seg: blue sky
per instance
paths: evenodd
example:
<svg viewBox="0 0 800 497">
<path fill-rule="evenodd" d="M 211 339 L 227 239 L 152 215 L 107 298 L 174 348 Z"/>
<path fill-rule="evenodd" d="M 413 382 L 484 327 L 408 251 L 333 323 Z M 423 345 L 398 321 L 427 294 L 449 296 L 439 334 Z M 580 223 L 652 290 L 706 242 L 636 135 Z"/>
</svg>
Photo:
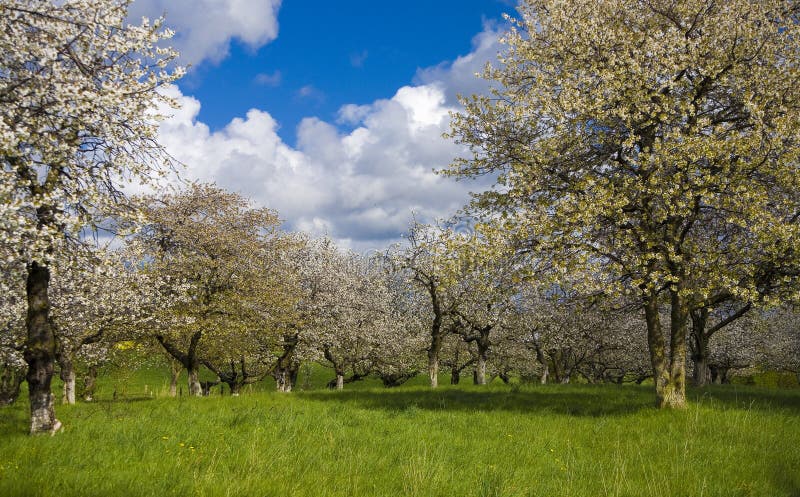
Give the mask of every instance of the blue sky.
<svg viewBox="0 0 800 497">
<path fill-rule="evenodd" d="M 485 91 L 485 84 L 472 75 L 501 50 L 496 38 L 505 25 L 500 15 L 515 12 L 508 0 L 468 0 L 406 1 L 398 4 L 360 0 L 338 1 L 222 0 L 136 0 L 130 17 L 167 15 L 167 24 L 177 31 L 172 43 L 182 52 L 182 62 L 192 64 L 188 75 L 169 91 L 184 105 L 161 129 L 162 142 L 187 165 L 187 178 L 210 181 L 252 197 L 255 202 L 277 209 L 289 228 L 333 236 L 344 245 L 361 251 L 396 241 L 414 214 L 427 220 L 451 215 L 469 199 L 468 192 L 486 184 L 459 183 L 432 174 L 464 151 L 440 137 L 448 128 L 449 112 L 459 110 L 455 94 Z"/>
<path fill-rule="evenodd" d="M 407 1 L 399 4 L 370 0 L 321 1 L 317 0 L 295 1 L 289 0 L 282 3 L 277 17 L 280 28 L 278 38 L 256 50 L 234 39 L 228 56 L 220 62 L 200 62 L 179 85 L 183 91 L 196 97 L 204 104 L 198 117 L 214 129 L 220 127 L 254 107 L 267 109 L 280 124 L 279 135 L 294 144 L 295 129 L 301 118 L 311 116 L 333 121 L 340 106 L 350 103 L 362 104 L 390 96 L 400 87 L 412 82 L 418 69 L 437 65 L 470 51 L 472 37 L 483 29 L 485 23 L 498 23 L 502 14 L 513 10 L 507 2 L 499 0 L 465 0 Z"/>
</svg>

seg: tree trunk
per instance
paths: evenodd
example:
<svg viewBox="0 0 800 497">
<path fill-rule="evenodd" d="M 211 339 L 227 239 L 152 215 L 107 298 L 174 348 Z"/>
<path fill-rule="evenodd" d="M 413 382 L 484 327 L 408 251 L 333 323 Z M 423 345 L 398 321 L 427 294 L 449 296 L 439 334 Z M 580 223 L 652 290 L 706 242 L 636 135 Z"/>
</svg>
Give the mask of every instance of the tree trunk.
<svg viewBox="0 0 800 497">
<path fill-rule="evenodd" d="M 457 364 L 454 364 L 451 370 L 450 384 L 452 385 L 456 385 L 460 383 L 460 370 Z"/>
<path fill-rule="evenodd" d="M 96 380 L 98 373 L 97 365 L 91 365 L 88 369 L 87 375 L 84 378 L 84 386 L 82 396 L 84 400 L 88 402 L 92 401 L 95 391 L 96 384 Z"/>
<path fill-rule="evenodd" d="M 201 364 L 197 349 L 203 334 L 201 330 L 197 330 L 191 337 L 186 354 L 180 350 L 163 336 L 158 334 L 155 337 L 165 350 L 187 370 L 188 376 L 188 387 L 189 395 L 194 396 L 202 396 L 202 388 L 199 381 L 199 368 Z"/>
<path fill-rule="evenodd" d="M 66 353 L 62 346 L 60 347 L 57 356 L 57 360 L 60 370 L 60 378 L 62 381 L 63 386 L 62 399 L 62 404 L 67 404 L 74 405 L 76 402 L 76 375 L 73 362 L 70 354 Z"/>
<path fill-rule="evenodd" d="M 544 353 L 537 339 L 535 342 L 535 348 L 537 360 L 542 366 L 542 372 L 540 376 L 540 384 L 547 384 L 548 380 L 549 372 L 549 365 Z"/>
<path fill-rule="evenodd" d="M 278 369 L 276 372 L 275 378 L 276 380 L 276 388 L 278 392 L 286 393 L 290 393 L 292 391 L 294 382 L 293 382 L 290 368 L 287 367 Z"/>
<path fill-rule="evenodd" d="M 51 390 L 51 385 L 56 355 L 56 343 L 50 318 L 50 304 L 48 292 L 51 271 L 46 267 L 33 262 L 28 266 L 26 293 L 28 306 L 26 319 L 27 337 L 24 357 L 28 367 L 26 378 L 28 385 L 31 417 L 30 434 L 54 432 L 60 428 L 61 424 L 55 417 L 53 396 Z"/>
<path fill-rule="evenodd" d="M 430 346 L 428 350 L 428 369 L 430 388 L 438 388 L 439 359 L 439 355 L 442 345 L 443 340 L 442 331 L 442 325 L 443 313 L 441 309 L 435 286 L 432 282 L 428 288 L 434 313 L 434 318 L 431 327 L 431 339 Z"/>
<path fill-rule="evenodd" d="M 432 388 L 438 387 L 438 379 L 439 363 L 438 352 L 429 351 L 428 356 L 428 370 L 430 386 Z"/>
<path fill-rule="evenodd" d="M 548 382 L 549 371 L 549 367 L 546 365 L 544 365 L 539 381 L 540 381 L 540 384 L 547 384 Z"/>
<path fill-rule="evenodd" d="M 478 385 L 486 385 L 487 383 L 486 371 L 487 367 L 488 354 L 490 345 L 488 337 L 488 334 L 491 328 L 487 328 L 481 331 L 481 337 L 476 342 L 477 348 L 477 352 L 475 368 L 474 383 Z"/>
<path fill-rule="evenodd" d="M 692 328 L 691 333 L 691 357 L 693 364 L 693 384 L 698 387 L 703 387 L 711 382 L 711 373 L 708 362 L 709 358 L 709 348 L 708 346 L 709 338 L 706 334 L 706 329 L 708 318 L 708 310 L 704 308 L 691 313 Z"/>
<path fill-rule="evenodd" d="M 694 355 L 693 358 L 694 365 L 693 376 L 693 384 L 698 387 L 702 387 L 711 383 L 711 372 L 708 361 L 708 353 L 707 351 L 702 355 Z"/>
<path fill-rule="evenodd" d="M 656 402 L 656 406 L 660 408 L 671 407 L 680 407 L 680 395 L 672 381 L 666 355 L 666 344 L 663 335 L 659 313 L 658 298 L 653 294 L 646 299 L 645 306 L 645 314 L 648 337 L 648 345 L 653 373 Z"/>
<path fill-rule="evenodd" d="M 730 379 L 729 374 L 730 369 L 726 367 L 719 367 L 718 372 L 719 384 L 728 384 L 730 383 Z"/>
<path fill-rule="evenodd" d="M 201 395 L 204 396 L 209 396 L 212 388 L 218 384 L 220 383 L 217 381 L 202 381 L 204 382 L 200 382 L 201 391 Z"/>
<path fill-rule="evenodd" d="M 232 396 L 238 396 L 240 395 L 241 385 L 239 382 L 231 382 L 233 383 L 228 383 L 230 389 L 231 395 Z"/>
<path fill-rule="evenodd" d="M 202 387 L 199 380 L 199 366 L 195 364 L 191 365 L 187 368 L 188 374 L 188 391 L 190 396 L 202 396 L 203 392 Z"/>
<path fill-rule="evenodd" d="M 169 393 L 170 397 L 177 397 L 178 384 L 179 378 L 183 368 L 181 364 L 175 361 L 170 361 L 170 374 L 171 372 L 170 380 Z"/>
<path fill-rule="evenodd" d="M 335 386 L 336 390 L 343 390 L 344 386 L 344 376 L 343 372 L 337 372 L 336 377 L 336 384 Z"/>
<path fill-rule="evenodd" d="M 663 407 L 674 408 L 686 408 L 686 366 L 688 325 L 689 315 L 687 307 L 681 292 L 683 285 L 678 284 L 676 288 L 670 292 L 671 296 L 670 337 L 670 365 L 669 378 L 670 388 L 667 393 Z"/>
<path fill-rule="evenodd" d="M 60 377 L 63 383 L 63 388 L 62 403 L 73 405 L 76 403 L 76 375 L 73 363 L 69 360 L 65 360 L 61 362 Z"/>
<path fill-rule="evenodd" d="M 0 375 L 0 406 L 7 406 L 13 404 L 19 396 L 22 381 L 24 380 L 25 373 L 24 369 L 18 369 L 9 364 L 4 364 L 2 368 L 2 375 Z"/>
<path fill-rule="evenodd" d="M 479 351 L 476 364 L 474 380 L 476 385 L 487 385 L 486 374 L 487 360 L 485 352 Z"/>
</svg>

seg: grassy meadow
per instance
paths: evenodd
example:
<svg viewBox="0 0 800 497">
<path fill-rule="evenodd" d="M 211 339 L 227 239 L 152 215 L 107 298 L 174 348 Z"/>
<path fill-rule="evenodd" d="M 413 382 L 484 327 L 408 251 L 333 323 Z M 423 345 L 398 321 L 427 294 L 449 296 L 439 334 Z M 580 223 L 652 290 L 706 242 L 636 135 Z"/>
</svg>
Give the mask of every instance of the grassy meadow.
<svg viewBox="0 0 800 497">
<path fill-rule="evenodd" d="M 420 383 L 388 390 L 373 383 L 349 385 L 341 393 L 321 388 L 328 379 L 321 371 L 300 379 L 300 391 L 281 395 L 262 385 L 239 397 L 220 396 L 218 388 L 210 398 L 165 398 L 167 374 L 152 370 L 129 376 L 103 379 L 95 402 L 56 407 L 65 429 L 56 436 L 28 437 L 26 398 L 0 411 L 0 496 L 599 496 L 800 496 L 800 392 L 733 385 L 691 391 L 692 406 L 679 413 L 652 409 L 652 390 L 647 386 L 535 385 L 446 386 L 432 391 Z"/>
</svg>

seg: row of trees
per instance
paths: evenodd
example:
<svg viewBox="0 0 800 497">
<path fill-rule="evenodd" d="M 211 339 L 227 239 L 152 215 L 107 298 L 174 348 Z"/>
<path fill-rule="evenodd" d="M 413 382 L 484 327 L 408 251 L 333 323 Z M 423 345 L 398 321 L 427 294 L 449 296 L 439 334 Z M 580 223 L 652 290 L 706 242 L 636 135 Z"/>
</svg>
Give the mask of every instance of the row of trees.
<svg viewBox="0 0 800 497">
<path fill-rule="evenodd" d="M 631 301 L 610 301 L 603 296 L 578 294 L 546 266 L 481 224 L 470 230 L 451 225 L 412 225 L 406 244 L 366 256 L 340 250 L 330 239 L 313 239 L 280 230 L 275 212 L 251 206 L 244 198 L 210 185 L 192 185 L 184 191 L 134 199 L 147 220 L 116 249 L 95 250 L 92 266 L 81 269 L 70 266 L 53 271 L 50 293 L 57 365 L 64 385 L 63 402 L 75 403 L 78 364 L 85 376 L 84 398 L 91 398 L 98 369 L 126 352 L 143 360 L 167 357 L 174 364 L 172 394 L 176 394 L 178 373 L 186 370 L 190 395 L 201 395 L 220 381 L 236 396 L 244 385 L 273 376 L 280 391 L 292 391 L 303 361 L 313 361 L 332 369 L 331 388 L 376 375 L 388 386 L 395 386 L 426 370 L 433 388 L 445 372 L 455 384 L 468 372 L 476 384 L 487 384 L 494 376 L 508 382 L 513 375 L 529 381 L 565 383 L 576 377 L 592 382 L 641 382 L 652 377 L 643 323 Z M 693 369 L 709 368 L 715 381 L 726 381 L 730 370 L 766 368 L 797 372 L 797 313 L 785 310 L 751 312 L 708 340 L 703 358 L 693 355 Z M 4 294 L 3 401 L 9 404 L 18 394 L 24 368 L 23 277 L 9 265 L 3 273 Z M 201 367 L 215 373 L 217 382 L 200 382 Z"/>
<path fill-rule="evenodd" d="M 688 359 L 692 359 L 698 384 L 726 375 L 717 354 L 724 337 L 747 337 L 748 319 L 769 324 L 757 337 L 773 336 L 787 369 L 796 357 L 796 340 L 787 339 L 795 314 L 787 307 L 798 300 L 800 220 L 798 133 L 800 124 L 798 6 L 782 0 L 687 0 L 663 6 L 641 1 L 525 0 L 497 64 L 483 75 L 494 84 L 493 94 L 464 99 L 465 111 L 454 117 L 452 137 L 473 151 L 444 171 L 455 176 L 495 175 L 498 187 L 477 195 L 470 209 L 481 222 L 468 236 L 448 228 L 413 226 L 408 245 L 378 259 L 340 253 L 330 244 L 279 231 L 276 214 L 214 187 L 196 186 L 179 193 L 128 200 L 124 187 L 129 181 L 158 189 L 158 179 L 178 166 L 156 141 L 158 120 L 172 102 L 158 89 L 183 74 L 171 64 L 176 54 L 159 43 L 172 34 L 157 22 L 126 23 L 128 0 L 0 0 L 0 236 L 4 365 L 26 364 L 33 434 L 58 429 L 50 383 L 57 363 L 67 385 L 75 384 L 74 361 L 112 349 L 114 343 L 154 341 L 189 372 L 191 394 L 202 393 L 197 371 L 206 366 L 234 390 L 269 373 L 283 390 L 291 390 L 301 360 L 309 356 L 332 365 L 339 385 L 373 371 L 391 385 L 416 372 L 422 342 L 432 386 L 442 365 L 455 374 L 472 367 L 477 382 L 522 369 L 524 350 L 535 354 L 544 375 L 563 381 L 578 372 L 589 380 L 653 376 L 658 406 L 683 407 Z M 112 252 L 97 247 L 107 232 L 125 244 Z M 734 352 L 748 349 L 743 338 L 730 344 Z M 5 366 L 2 384 L 19 381 Z M 637 363 L 647 348 L 648 366 Z"/>
</svg>

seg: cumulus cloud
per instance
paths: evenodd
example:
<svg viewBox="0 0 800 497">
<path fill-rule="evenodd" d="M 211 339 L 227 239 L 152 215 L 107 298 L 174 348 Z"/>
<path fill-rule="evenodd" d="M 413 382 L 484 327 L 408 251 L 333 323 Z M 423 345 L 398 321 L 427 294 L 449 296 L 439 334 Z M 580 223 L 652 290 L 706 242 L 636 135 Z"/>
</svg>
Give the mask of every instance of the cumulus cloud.
<svg viewBox="0 0 800 497">
<path fill-rule="evenodd" d="M 184 106 L 160 127 L 161 141 L 173 155 L 188 166 L 185 175 L 192 179 L 215 182 L 221 186 L 248 196 L 259 204 L 276 209 L 290 229 L 302 230 L 316 235 L 327 234 L 337 239 L 342 245 L 359 250 L 377 249 L 397 240 L 408 227 L 413 215 L 425 221 L 451 216 L 469 201 L 469 191 L 484 188 L 486 184 L 443 178 L 435 172 L 466 151 L 441 135 L 449 129 L 450 113 L 458 110 L 453 94 L 471 89 L 475 79 L 473 73 L 497 53 L 496 32 L 488 29 L 475 38 L 475 51 L 450 63 L 419 72 L 415 85 L 401 87 L 393 96 L 364 105 L 346 105 L 340 108 L 336 122 L 330 123 L 315 117 L 306 118 L 297 126 L 297 145 L 289 146 L 277 135 L 278 123 L 264 110 L 252 109 L 243 117 L 234 119 L 224 128 L 213 132 L 199 120 L 200 102 L 173 86 L 167 91 Z M 346 124 L 347 132 L 336 125 Z"/>
<path fill-rule="evenodd" d="M 453 181 L 436 175 L 433 170 L 444 166 L 463 151 L 456 145 L 440 137 L 448 127 L 450 107 L 446 107 L 444 89 L 436 85 L 402 87 L 392 98 L 378 101 L 362 108 L 353 131 L 343 133 L 334 125 L 315 118 L 304 119 L 298 127 L 296 148 L 286 145 L 277 134 L 277 123 L 267 112 L 254 109 L 215 132 L 197 119 L 201 102 L 172 86 L 167 92 L 182 103 L 182 108 L 160 126 L 160 140 L 175 157 L 188 165 L 184 175 L 193 180 L 212 181 L 228 189 L 242 193 L 260 204 L 276 209 L 287 222 L 287 227 L 318 235 L 327 234 L 357 249 L 377 248 L 397 239 L 406 230 L 414 211 L 422 220 L 452 215 L 467 202 L 470 185 Z"/>
<path fill-rule="evenodd" d="M 278 34 L 277 14 L 282 0 L 137 0 L 130 6 L 129 17 L 134 23 L 142 17 L 155 18 L 165 14 L 167 25 L 177 32 L 170 44 L 181 52 L 181 64 L 195 64 L 203 61 L 218 62 L 227 56 L 231 40 L 237 39 L 252 49 L 256 49 L 275 39 Z"/>
</svg>

